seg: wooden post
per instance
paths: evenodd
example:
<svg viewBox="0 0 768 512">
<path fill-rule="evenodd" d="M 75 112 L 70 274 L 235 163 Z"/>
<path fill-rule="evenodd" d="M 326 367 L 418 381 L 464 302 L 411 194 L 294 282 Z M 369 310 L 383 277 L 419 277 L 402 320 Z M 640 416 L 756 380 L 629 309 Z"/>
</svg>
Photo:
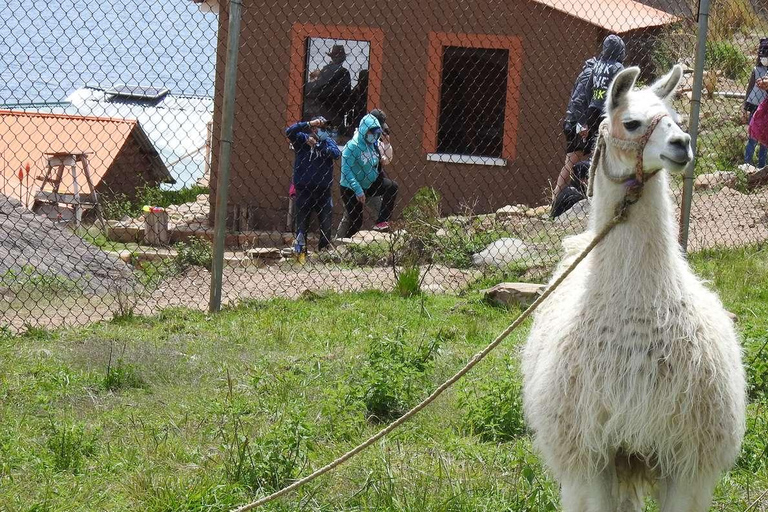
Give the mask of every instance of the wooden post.
<svg viewBox="0 0 768 512">
<path fill-rule="evenodd" d="M 170 238 L 168 227 L 168 214 L 164 211 L 154 212 L 150 211 L 145 213 L 145 223 L 144 240 L 148 245 L 157 246 L 163 246 L 168 245 Z"/>
</svg>

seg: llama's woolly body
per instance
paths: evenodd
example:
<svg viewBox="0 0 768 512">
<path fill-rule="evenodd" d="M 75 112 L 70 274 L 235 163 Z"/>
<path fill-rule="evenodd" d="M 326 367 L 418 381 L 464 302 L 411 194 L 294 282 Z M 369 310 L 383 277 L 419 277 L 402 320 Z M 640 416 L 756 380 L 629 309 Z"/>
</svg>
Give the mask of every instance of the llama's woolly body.
<svg viewBox="0 0 768 512">
<path fill-rule="evenodd" d="M 619 510 L 635 510 L 641 500 L 636 485 L 639 474 L 654 480 L 670 478 L 692 481 L 699 475 L 718 475 L 735 461 L 744 431 L 745 381 L 738 342 L 732 323 L 718 298 L 694 276 L 678 247 L 666 171 L 661 172 L 646 184 L 642 199 L 631 208 L 629 219 L 610 233 L 538 310 L 523 356 L 524 404 L 527 420 L 535 435 L 535 445 L 560 481 L 588 481 L 609 467 L 623 493 L 638 492 L 631 506 Z M 612 216 L 624 190 L 599 173 L 595 177 L 595 190 L 589 231 L 565 241 L 566 255 L 553 281 Z M 571 510 L 601 510 L 571 505 Z"/>
</svg>

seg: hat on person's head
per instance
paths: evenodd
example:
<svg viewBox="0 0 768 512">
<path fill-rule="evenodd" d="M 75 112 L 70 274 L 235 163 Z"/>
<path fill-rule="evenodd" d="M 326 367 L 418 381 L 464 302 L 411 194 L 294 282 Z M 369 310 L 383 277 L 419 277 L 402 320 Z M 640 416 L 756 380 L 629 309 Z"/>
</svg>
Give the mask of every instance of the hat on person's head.
<svg viewBox="0 0 768 512">
<path fill-rule="evenodd" d="M 389 133 L 389 128 L 386 122 L 387 115 L 381 110 L 377 108 L 378 109 L 374 109 L 369 113 L 377 119 L 384 133 L 387 134 Z"/>
<path fill-rule="evenodd" d="M 333 45 L 333 46 L 331 50 L 327 55 L 331 57 L 332 59 L 341 58 L 346 58 L 346 53 L 345 49 L 343 45 Z"/>
</svg>

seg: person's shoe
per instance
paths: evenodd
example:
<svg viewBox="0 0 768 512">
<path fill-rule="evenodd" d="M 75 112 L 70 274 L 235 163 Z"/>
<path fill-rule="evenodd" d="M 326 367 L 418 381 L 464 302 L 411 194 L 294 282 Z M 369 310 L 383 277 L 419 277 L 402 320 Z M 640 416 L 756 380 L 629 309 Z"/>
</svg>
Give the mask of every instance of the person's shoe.
<svg viewBox="0 0 768 512">
<path fill-rule="evenodd" d="M 388 222 L 381 222 L 373 226 L 373 230 L 383 232 L 389 231 L 390 226 Z"/>
</svg>

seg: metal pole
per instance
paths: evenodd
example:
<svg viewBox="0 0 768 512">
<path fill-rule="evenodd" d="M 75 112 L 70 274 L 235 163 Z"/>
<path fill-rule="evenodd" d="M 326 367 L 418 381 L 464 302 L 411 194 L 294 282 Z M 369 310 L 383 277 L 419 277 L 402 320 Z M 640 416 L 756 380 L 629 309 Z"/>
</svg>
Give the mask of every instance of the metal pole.
<svg viewBox="0 0 768 512">
<path fill-rule="evenodd" d="M 692 200 L 695 166 L 697 150 L 697 142 L 703 80 L 703 74 L 705 58 L 710 0 L 701 0 L 699 4 L 698 23 L 698 33 L 694 71 L 694 78 L 689 119 L 689 134 L 691 138 L 691 146 L 694 158 L 685 171 L 684 180 L 679 238 L 680 244 L 684 252 L 687 252 L 690 223 L 690 215 Z"/>
<path fill-rule="evenodd" d="M 220 146 L 219 163 L 217 177 L 217 191 L 215 209 L 214 238 L 209 312 L 220 312 L 221 304 L 222 281 L 229 180 L 232 142 L 237 70 L 237 65 L 242 7 L 241 0 L 229 0 L 228 36 L 223 95 L 222 122 L 220 138 Z"/>
</svg>

